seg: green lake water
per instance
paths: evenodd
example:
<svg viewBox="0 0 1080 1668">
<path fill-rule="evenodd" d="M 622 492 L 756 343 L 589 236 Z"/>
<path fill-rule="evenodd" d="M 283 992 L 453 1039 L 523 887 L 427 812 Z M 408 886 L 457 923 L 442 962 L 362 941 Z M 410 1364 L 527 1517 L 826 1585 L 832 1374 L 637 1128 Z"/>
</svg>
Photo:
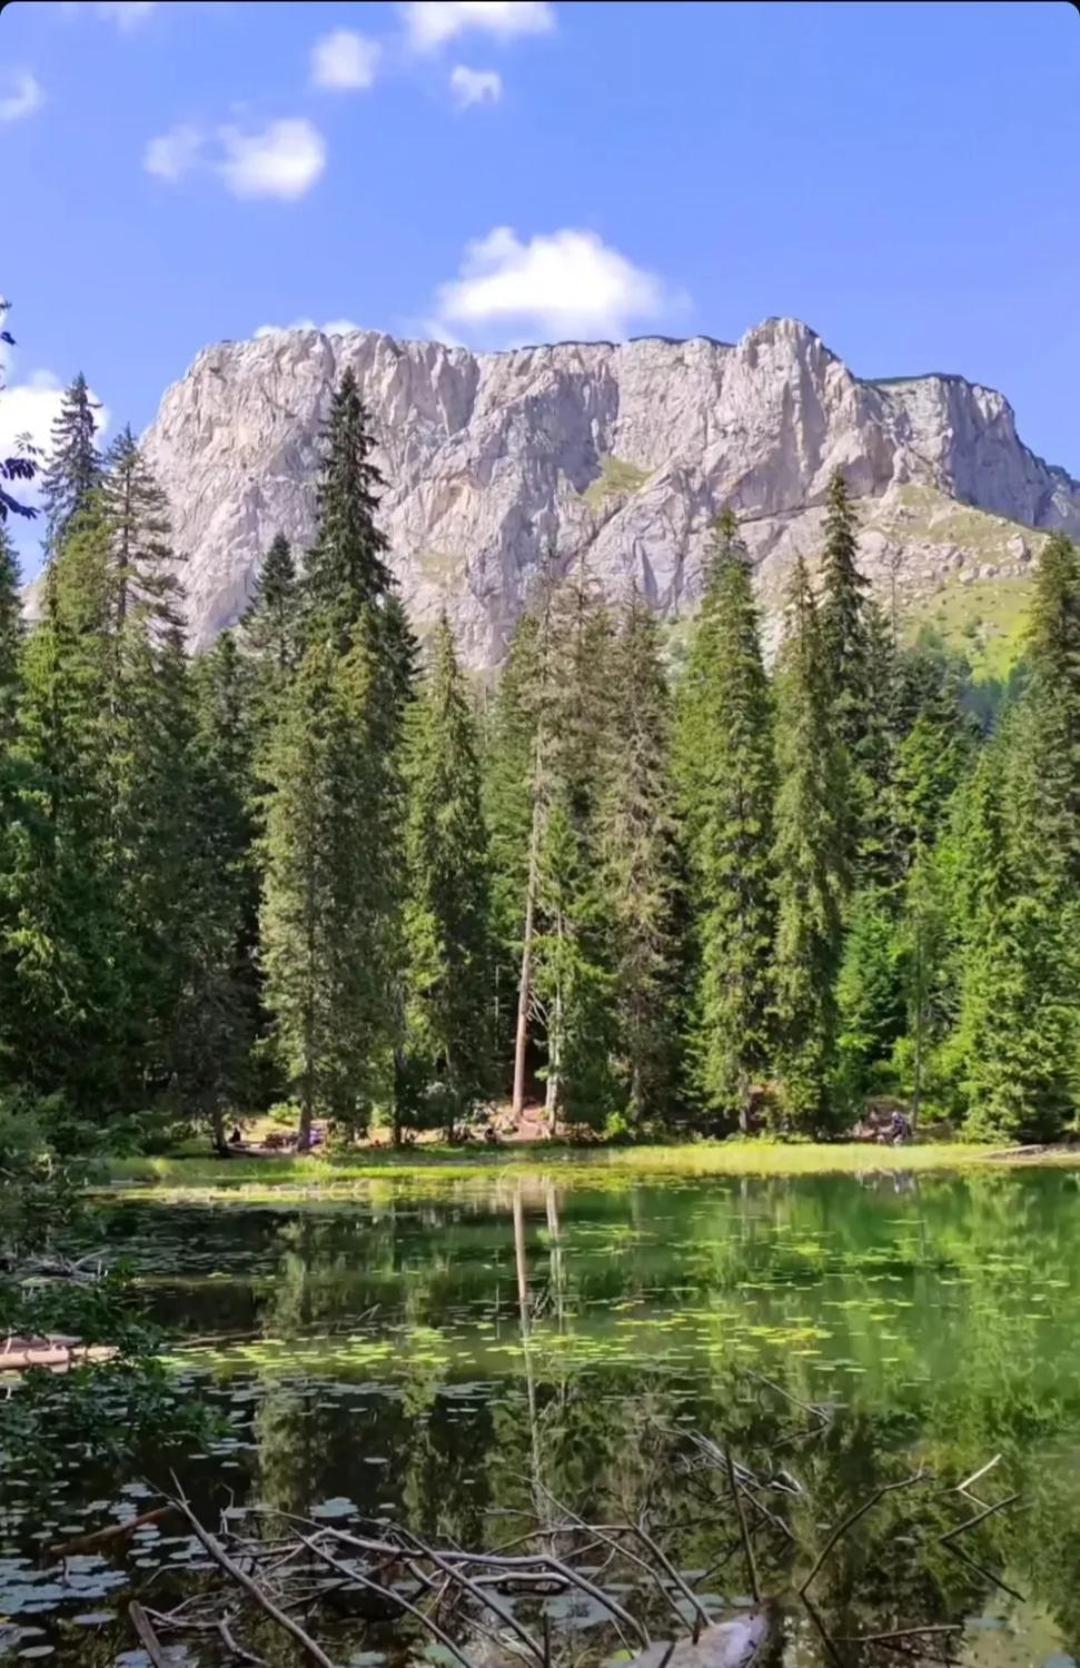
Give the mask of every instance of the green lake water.
<svg viewBox="0 0 1080 1668">
<path fill-rule="evenodd" d="M 749 1582 L 721 1467 L 709 1464 L 691 1432 L 724 1446 L 763 1483 L 779 1526 L 755 1533 L 762 1587 L 781 1603 L 781 1652 L 794 1663 L 830 1660 L 793 1595 L 834 1525 L 881 1486 L 925 1470 L 924 1481 L 886 1496 L 835 1549 L 813 1591 L 832 1636 L 956 1622 L 952 1658 L 993 1668 L 1061 1668 L 1080 1648 L 1080 1176 L 1062 1169 L 1001 1174 L 629 1181 L 616 1175 L 570 1187 L 537 1171 L 446 1182 L 376 1181 L 335 1199 L 186 1203 L 127 1197 L 100 1206 L 102 1240 L 136 1269 L 151 1313 L 173 1336 L 172 1371 L 215 1404 L 224 1424 L 207 1453 L 153 1451 L 122 1470 L 71 1463 L 53 1479 L 0 1478 L 0 1655 L 88 1667 L 144 1664 L 122 1611 L 133 1594 L 164 1609 L 208 1576 L 201 1550 L 175 1524 L 141 1530 L 126 1550 L 56 1564 L 45 1548 L 141 1508 L 174 1465 L 204 1520 L 254 1503 L 340 1522 L 391 1521 L 461 1545 L 491 1547 L 520 1533 L 539 1500 L 609 1524 L 642 1512 L 718 1617 L 746 1608 Z M 388 1622 L 328 1618 L 341 1663 L 397 1661 L 420 1646 Z M 562 1606 L 551 1623 L 584 1662 L 611 1652 L 595 1617 Z M 979 1510 L 955 1485 L 996 1458 L 972 1493 L 987 1505 L 1020 1496 L 958 1542 L 967 1561 L 940 1539 Z M 248 1638 L 271 1666 L 298 1661 L 273 1634 L 253 1628 Z M 197 1637 L 172 1654 L 176 1665 L 226 1662 Z M 901 1651 L 839 1644 L 842 1660 L 902 1662 Z"/>
</svg>

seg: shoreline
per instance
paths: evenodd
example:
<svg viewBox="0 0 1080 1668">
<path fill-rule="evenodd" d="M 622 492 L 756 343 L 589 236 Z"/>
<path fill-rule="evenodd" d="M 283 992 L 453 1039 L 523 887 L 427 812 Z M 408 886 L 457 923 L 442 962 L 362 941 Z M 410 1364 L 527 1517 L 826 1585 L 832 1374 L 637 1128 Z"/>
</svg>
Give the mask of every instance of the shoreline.
<svg viewBox="0 0 1080 1668">
<path fill-rule="evenodd" d="M 892 1147 L 863 1143 L 789 1143 L 735 1140 L 663 1146 L 583 1147 L 543 1143 L 474 1150 L 432 1147 L 423 1152 L 376 1147 L 338 1155 L 217 1158 L 195 1156 L 116 1158 L 105 1160 L 103 1181 L 90 1190 L 96 1193 L 152 1196 L 159 1192 L 193 1190 L 224 1194 L 269 1191 L 330 1192 L 373 1181 L 454 1181 L 529 1172 L 553 1173 L 574 1182 L 687 1180 L 730 1177 L 776 1178 L 824 1175 L 922 1174 L 1016 1168 L 1080 1168 L 1080 1147 L 1010 1147 L 956 1143 L 931 1143 Z"/>
</svg>

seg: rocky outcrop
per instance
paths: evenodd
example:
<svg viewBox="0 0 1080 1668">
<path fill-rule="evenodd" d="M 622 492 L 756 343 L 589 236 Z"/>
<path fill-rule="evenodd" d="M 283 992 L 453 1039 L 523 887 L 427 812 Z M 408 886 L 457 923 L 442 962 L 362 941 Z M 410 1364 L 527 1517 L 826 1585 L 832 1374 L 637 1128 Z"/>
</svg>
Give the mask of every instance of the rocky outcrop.
<svg viewBox="0 0 1080 1668">
<path fill-rule="evenodd" d="M 313 529 L 320 432 L 336 380 L 351 365 L 371 411 L 387 488 L 380 511 L 407 602 L 421 629 L 445 606 L 473 667 L 497 664 L 546 551 L 569 564 L 581 551 L 613 597 L 634 581 L 666 614 L 686 611 L 698 596 L 710 523 L 725 503 L 739 514 L 772 630 L 785 575 L 797 551 L 816 557 L 828 476 L 840 466 L 861 503 L 862 560 L 874 583 L 905 602 L 949 580 L 1023 573 L 1045 528 L 1080 532 L 1080 483 L 1040 460 L 1018 440 L 1011 408 L 1000 394 L 947 375 L 874 383 L 858 380 L 808 327 L 791 320 L 773 318 L 732 346 L 709 340 L 642 339 L 620 345 L 563 343 L 485 355 L 363 331 L 332 337 L 304 329 L 209 348 L 165 395 L 144 445 L 173 505 L 177 549 L 184 551 L 192 641 L 199 647 L 240 616 L 267 545 L 281 529 L 303 550 Z"/>
</svg>

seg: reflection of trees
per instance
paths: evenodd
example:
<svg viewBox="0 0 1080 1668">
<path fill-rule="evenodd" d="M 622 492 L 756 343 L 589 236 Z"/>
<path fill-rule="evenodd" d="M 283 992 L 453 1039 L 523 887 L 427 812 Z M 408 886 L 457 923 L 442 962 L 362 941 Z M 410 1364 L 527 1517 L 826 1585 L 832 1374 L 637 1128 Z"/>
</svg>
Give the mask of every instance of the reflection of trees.
<svg viewBox="0 0 1080 1668">
<path fill-rule="evenodd" d="M 290 1511 L 331 1494 L 348 1494 L 364 1511 L 390 1507 L 422 1533 L 474 1544 L 508 1539 L 522 1523 L 504 1513 L 551 1511 L 551 1495 L 588 1517 L 622 1519 L 643 1511 L 673 1539 L 685 1567 L 706 1569 L 730 1542 L 731 1507 L 723 1477 L 681 1470 L 678 1430 L 692 1423 L 764 1477 L 788 1470 L 806 1492 L 768 1500 L 795 1540 L 758 1530 L 763 1573 L 776 1591 L 806 1573 L 832 1525 L 862 1497 L 925 1464 L 939 1480 L 953 1483 L 999 1453 L 986 1498 L 1019 1490 L 1026 1510 L 990 1519 L 970 1542 L 977 1561 L 1049 1604 L 1068 1642 L 1080 1639 L 1080 1389 L 1072 1372 L 1080 1310 L 1080 1217 L 1069 1175 L 922 1177 L 916 1190 L 896 1192 L 894 1179 L 728 1182 L 692 1189 L 611 1186 L 585 1195 L 532 1176 L 413 1201 L 389 1183 L 354 1212 L 299 1215 L 281 1231 L 277 1276 L 262 1313 L 265 1331 L 283 1337 L 349 1320 L 378 1304 L 377 1324 L 394 1337 L 393 1393 L 373 1387 L 358 1403 L 282 1385 L 270 1389 L 258 1417 L 262 1493 Z M 941 1621 L 1003 1597 L 939 1543 L 967 1513 L 963 1501 L 936 1488 L 889 1495 L 837 1549 L 814 1587 L 822 1613 L 836 1633 L 863 1631 L 870 1621 Z M 449 1361 L 445 1338 L 475 1349 L 483 1385 L 468 1387 L 469 1366 Z M 475 1326 L 510 1311 L 491 1359 Z M 715 1581 L 728 1594 L 745 1586 L 737 1549 Z M 631 1304 L 639 1355 L 632 1359 L 614 1305 Z M 809 1322 L 828 1333 L 814 1353 L 797 1353 Z M 836 1403 L 826 1425 L 795 1404 Z M 670 1338 L 683 1340 L 678 1363 L 664 1355 Z M 649 1331 L 649 1322 L 681 1322 L 683 1331 Z"/>
</svg>

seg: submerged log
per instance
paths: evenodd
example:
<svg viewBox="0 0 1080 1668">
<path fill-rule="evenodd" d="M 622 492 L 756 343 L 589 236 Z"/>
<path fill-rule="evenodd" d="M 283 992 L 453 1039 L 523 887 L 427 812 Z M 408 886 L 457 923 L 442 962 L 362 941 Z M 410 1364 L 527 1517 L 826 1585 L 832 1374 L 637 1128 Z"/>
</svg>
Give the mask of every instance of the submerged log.
<svg viewBox="0 0 1080 1668">
<path fill-rule="evenodd" d="M 31 1336 L 23 1335 L 9 1335 L 0 1346 L 0 1373 L 40 1367 L 55 1371 L 65 1371 L 74 1366 L 111 1359 L 118 1353 L 114 1345 L 87 1345 L 77 1338 L 60 1335 Z"/>
</svg>

